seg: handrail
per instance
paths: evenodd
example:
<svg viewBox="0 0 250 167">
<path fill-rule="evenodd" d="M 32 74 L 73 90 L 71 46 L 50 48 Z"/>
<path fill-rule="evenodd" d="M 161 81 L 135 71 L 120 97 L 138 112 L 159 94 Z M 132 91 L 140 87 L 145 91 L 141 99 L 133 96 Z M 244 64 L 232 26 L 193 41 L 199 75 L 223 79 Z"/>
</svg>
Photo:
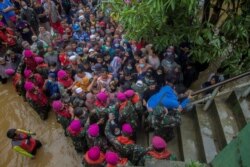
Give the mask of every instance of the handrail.
<svg viewBox="0 0 250 167">
<path fill-rule="evenodd" d="M 198 94 L 202 93 L 214 88 L 221 86 L 233 81 L 244 77 L 250 75 L 250 71 L 247 72 L 234 77 L 228 79 L 220 82 L 211 86 L 201 89 L 192 93 L 192 96 L 194 96 Z"/>
</svg>

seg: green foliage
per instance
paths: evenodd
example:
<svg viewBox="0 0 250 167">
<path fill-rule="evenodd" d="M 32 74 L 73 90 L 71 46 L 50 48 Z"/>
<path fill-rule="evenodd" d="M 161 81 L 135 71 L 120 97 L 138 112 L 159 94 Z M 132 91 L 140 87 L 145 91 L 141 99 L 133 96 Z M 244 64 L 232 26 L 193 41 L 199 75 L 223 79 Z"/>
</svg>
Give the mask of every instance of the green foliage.
<svg viewBox="0 0 250 167">
<path fill-rule="evenodd" d="M 197 161 L 192 161 L 184 166 L 188 167 L 204 167 L 204 165 Z"/>
<path fill-rule="evenodd" d="M 232 74 L 238 74 L 248 70 L 250 62 L 249 54 L 250 14 L 250 2 L 246 0 L 236 4 L 236 2 L 232 0 L 224 0 L 224 3 L 233 4 L 234 8 L 226 11 L 228 17 L 219 29 L 213 24 L 208 21 L 201 23 L 198 18 L 198 11 L 200 8 L 197 0 L 131 0 L 129 4 L 121 0 L 108 0 L 103 2 L 103 8 L 106 9 L 108 8 L 112 10 L 112 14 L 124 27 L 126 31 L 126 39 L 140 40 L 143 39 L 149 43 L 153 44 L 156 50 L 161 51 L 170 45 L 177 45 L 184 41 L 189 41 L 192 45 L 191 55 L 194 60 L 198 60 L 200 62 L 210 62 L 216 60 L 222 56 L 227 56 L 223 66 L 228 67 L 226 72 Z M 228 52 L 230 47 L 234 48 L 232 52 Z M 241 7 L 241 12 L 238 11 Z"/>
</svg>

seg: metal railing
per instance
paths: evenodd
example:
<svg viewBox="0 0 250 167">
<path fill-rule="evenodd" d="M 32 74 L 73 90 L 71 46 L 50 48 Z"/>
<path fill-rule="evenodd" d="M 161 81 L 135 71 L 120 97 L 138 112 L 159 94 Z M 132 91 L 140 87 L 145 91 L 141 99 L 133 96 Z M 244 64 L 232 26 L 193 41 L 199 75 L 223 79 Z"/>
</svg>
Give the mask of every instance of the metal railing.
<svg viewBox="0 0 250 167">
<path fill-rule="evenodd" d="M 250 75 L 250 71 L 246 72 L 242 74 L 236 76 L 225 80 L 213 85 L 199 90 L 192 93 L 192 96 L 196 96 L 197 95 L 205 92 L 209 90 L 214 89 L 211 95 L 207 97 L 203 97 L 202 99 L 198 99 L 198 100 L 192 102 L 192 104 L 195 104 L 199 102 L 206 101 L 206 103 L 203 109 L 203 110 L 207 110 L 211 104 L 216 95 L 218 94 L 219 90 L 220 87 L 226 84 L 239 79 Z M 250 82 L 249 83 L 250 85 Z M 203 99 L 205 100 L 202 100 Z"/>
</svg>

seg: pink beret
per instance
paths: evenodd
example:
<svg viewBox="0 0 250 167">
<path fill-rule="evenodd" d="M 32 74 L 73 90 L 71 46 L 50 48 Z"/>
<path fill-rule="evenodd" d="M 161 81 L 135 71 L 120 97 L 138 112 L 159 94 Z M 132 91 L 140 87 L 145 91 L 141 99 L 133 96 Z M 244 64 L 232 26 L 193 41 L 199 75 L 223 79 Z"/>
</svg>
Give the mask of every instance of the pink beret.
<svg viewBox="0 0 250 167">
<path fill-rule="evenodd" d="M 44 61 L 42 57 L 35 57 L 35 62 L 38 64 L 42 63 Z"/>
<path fill-rule="evenodd" d="M 97 137 L 99 134 L 99 128 L 98 124 L 93 124 L 89 126 L 88 130 L 88 134 L 92 137 Z"/>
<path fill-rule="evenodd" d="M 6 69 L 5 72 L 7 75 L 13 75 L 15 72 L 15 70 L 13 69 Z"/>
<path fill-rule="evenodd" d="M 77 132 L 79 132 L 81 129 L 81 124 L 80 120 L 74 120 L 70 123 L 69 127 L 72 131 Z"/>
<path fill-rule="evenodd" d="M 25 69 L 24 72 L 24 76 L 25 78 L 29 78 L 31 76 L 32 72 L 33 71 L 29 70 Z"/>
<path fill-rule="evenodd" d="M 34 88 L 34 84 L 32 82 L 26 81 L 24 85 L 24 87 L 26 91 L 30 91 Z"/>
<path fill-rule="evenodd" d="M 98 159 L 100 156 L 100 148 L 96 146 L 95 146 L 91 148 L 90 148 L 87 154 L 90 159 L 94 161 Z"/>
<path fill-rule="evenodd" d="M 67 73 L 63 70 L 59 70 L 57 74 L 58 78 L 61 79 L 66 77 L 67 75 Z"/>
<path fill-rule="evenodd" d="M 33 53 L 31 50 L 24 50 L 23 55 L 28 58 L 31 57 L 32 57 Z"/>
<path fill-rule="evenodd" d="M 132 89 L 125 91 L 124 94 L 127 95 L 125 96 L 129 98 L 134 96 L 135 93 L 134 90 L 130 90 Z"/>
<path fill-rule="evenodd" d="M 63 105 L 64 104 L 60 101 L 62 100 L 55 100 L 54 102 L 53 100 L 52 106 L 53 110 L 58 111 L 60 111 L 62 109 Z"/>
<path fill-rule="evenodd" d="M 106 102 L 108 98 L 108 96 L 105 92 L 102 92 L 98 93 L 96 97 L 97 97 L 98 100 L 102 102 Z"/>
<path fill-rule="evenodd" d="M 3 27 L 4 25 L 4 24 L 1 20 L 0 22 L 0 27 Z"/>
<path fill-rule="evenodd" d="M 117 153 L 109 151 L 107 153 L 106 151 L 105 158 L 107 163 L 113 165 L 117 165 L 119 161 L 119 157 Z"/>
<path fill-rule="evenodd" d="M 117 99 L 121 101 L 123 101 L 127 100 L 126 97 L 127 96 L 123 93 L 122 92 L 118 92 L 116 95 Z"/>
<path fill-rule="evenodd" d="M 132 126 L 128 123 L 126 123 L 122 125 L 122 132 L 128 135 L 131 135 L 133 132 Z"/>
<path fill-rule="evenodd" d="M 154 136 L 152 139 L 152 144 L 155 149 L 162 149 L 166 148 L 167 145 L 164 139 L 158 136 Z"/>
</svg>

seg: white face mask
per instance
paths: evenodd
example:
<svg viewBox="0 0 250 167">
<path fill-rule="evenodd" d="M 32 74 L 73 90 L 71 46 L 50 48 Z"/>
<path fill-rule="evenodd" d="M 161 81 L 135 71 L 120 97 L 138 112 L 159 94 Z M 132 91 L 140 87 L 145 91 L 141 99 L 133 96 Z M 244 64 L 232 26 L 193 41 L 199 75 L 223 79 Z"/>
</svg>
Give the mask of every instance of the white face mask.
<svg viewBox="0 0 250 167">
<path fill-rule="evenodd" d="M 141 67 L 142 68 L 146 67 L 145 66 L 145 64 L 142 63 L 138 65 Z"/>
<path fill-rule="evenodd" d="M 24 10 L 25 9 L 29 8 L 27 6 L 23 6 Z"/>
</svg>

